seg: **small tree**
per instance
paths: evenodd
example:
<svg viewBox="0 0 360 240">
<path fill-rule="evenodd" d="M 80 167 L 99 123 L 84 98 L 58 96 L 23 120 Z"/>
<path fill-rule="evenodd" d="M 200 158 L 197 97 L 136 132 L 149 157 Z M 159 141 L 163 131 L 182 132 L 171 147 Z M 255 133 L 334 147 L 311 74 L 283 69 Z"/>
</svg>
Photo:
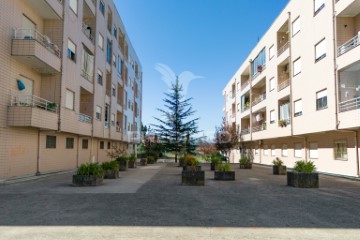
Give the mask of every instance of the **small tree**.
<svg viewBox="0 0 360 240">
<path fill-rule="evenodd" d="M 208 142 L 209 141 L 200 140 L 196 149 L 198 153 L 202 155 L 202 157 L 203 155 L 205 160 L 211 160 L 211 156 L 216 153 L 217 150 L 215 144 Z"/>
<path fill-rule="evenodd" d="M 160 138 L 162 145 L 167 151 L 171 151 L 175 153 L 175 162 L 177 162 L 178 156 L 182 151 L 184 153 L 193 151 L 195 147 L 191 136 L 199 132 L 198 129 L 197 122 L 199 118 L 188 120 L 187 119 L 192 116 L 195 112 L 192 108 L 190 101 L 192 100 L 191 98 L 185 99 L 181 92 L 183 91 L 182 87 L 179 82 L 177 77 L 175 83 L 172 83 L 171 92 L 169 93 L 165 93 L 166 97 L 163 101 L 165 102 L 164 106 L 166 110 L 162 109 L 158 109 L 162 114 L 162 118 L 154 117 L 160 124 L 153 124 L 155 131 Z"/>
<path fill-rule="evenodd" d="M 220 127 L 216 127 L 215 138 L 215 145 L 218 151 L 220 151 L 226 155 L 233 149 L 239 146 L 239 137 L 240 137 L 237 130 L 235 126 L 232 126 L 227 123 L 225 118 L 223 118 L 222 123 Z"/>
</svg>

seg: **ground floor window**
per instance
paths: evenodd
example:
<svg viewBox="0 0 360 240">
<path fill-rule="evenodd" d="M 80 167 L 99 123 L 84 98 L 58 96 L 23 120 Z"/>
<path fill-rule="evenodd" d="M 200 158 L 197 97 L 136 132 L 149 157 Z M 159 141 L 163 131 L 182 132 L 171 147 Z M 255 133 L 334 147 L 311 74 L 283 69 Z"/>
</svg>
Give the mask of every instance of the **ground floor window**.
<svg viewBox="0 0 360 240">
<path fill-rule="evenodd" d="M 313 143 L 310 143 L 309 155 L 310 159 L 318 159 L 318 144 L 315 142 L 311 142 Z"/>
<path fill-rule="evenodd" d="M 338 140 L 334 142 L 334 159 L 337 160 L 347 160 L 348 156 L 347 155 L 347 144 L 346 140 Z"/>
<path fill-rule="evenodd" d="M 55 149 L 56 147 L 56 136 L 52 136 L 48 135 L 46 137 L 46 148 L 49 149 Z"/>
<path fill-rule="evenodd" d="M 104 149 L 104 141 L 100 141 L 100 149 Z"/>
<path fill-rule="evenodd" d="M 300 143 L 295 143 L 294 148 L 294 157 L 298 158 L 302 158 L 302 144 Z"/>
<path fill-rule="evenodd" d="M 285 143 L 282 147 L 282 157 L 288 157 L 288 149 L 286 144 Z"/>
<path fill-rule="evenodd" d="M 276 156 L 276 150 L 275 145 L 272 145 L 271 154 L 271 156 Z"/>
<path fill-rule="evenodd" d="M 82 149 L 88 149 L 88 139 L 83 139 L 82 142 Z"/>
<path fill-rule="evenodd" d="M 66 138 L 66 149 L 73 149 L 74 147 L 74 138 Z"/>
<path fill-rule="evenodd" d="M 265 145 L 263 150 L 264 156 L 268 156 L 269 154 L 268 147 L 269 146 Z"/>
</svg>

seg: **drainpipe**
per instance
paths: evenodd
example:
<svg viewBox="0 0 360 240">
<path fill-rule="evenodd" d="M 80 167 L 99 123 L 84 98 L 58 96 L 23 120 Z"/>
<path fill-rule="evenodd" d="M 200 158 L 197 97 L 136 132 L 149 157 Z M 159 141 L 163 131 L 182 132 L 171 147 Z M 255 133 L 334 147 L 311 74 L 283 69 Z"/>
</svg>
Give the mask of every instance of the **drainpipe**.
<svg viewBox="0 0 360 240">
<path fill-rule="evenodd" d="M 76 162 L 76 166 L 78 169 L 79 165 L 79 156 L 80 142 L 80 138 L 78 134 L 77 136 L 77 149 Z"/>
<path fill-rule="evenodd" d="M 41 174 L 40 171 L 40 144 L 41 140 L 40 135 L 41 130 L 39 128 L 38 131 L 38 137 L 37 144 L 38 142 L 37 155 L 36 171 L 36 176 L 39 176 Z"/>
<path fill-rule="evenodd" d="M 336 34 L 337 30 L 336 25 L 335 3 L 333 0 L 332 4 L 333 12 L 333 54 L 334 74 L 334 85 L 335 113 L 335 128 L 337 131 L 339 126 L 338 109 L 338 101 L 339 103 L 338 94 L 338 80 L 337 61 L 337 38 Z"/>
<path fill-rule="evenodd" d="M 293 100 L 292 91 L 293 93 L 292 84 L 292 67 L 289 67 L 289 79 L 290 94 L 289 98 L 290 102 L 290 106 L 289 111 L 291 123 L 290 124 L 291 136 L 293 136 L 293 121 L 294 117 L 292 113 L 293 113 L 292 108 L 293 104 Z M 292 46 L 291 40 L 292 38 L 291 18 L 291 13 L 289 10 L 288 15 L 288 21 L 289 37 L 289 42 L 290 46 L 289 47 L 289 51 L 290 61 L 289 66 L 291 65 L 291 56 L 292 50 L 291 52 Z"/>
<path fill-rule="evenodd" d="M 252 124 L 253 126 L 252 121 L 252 85 L 253 77 L 252 66 L 253 62 L 251 58 L 249 61 L 250 65 L 249 64 L 250 80 L 249 86 L 250 88 L 249 100 L 250 110 L 249 108 L 250 114 L 250 144 L 252 147 Z"/>
</svg>

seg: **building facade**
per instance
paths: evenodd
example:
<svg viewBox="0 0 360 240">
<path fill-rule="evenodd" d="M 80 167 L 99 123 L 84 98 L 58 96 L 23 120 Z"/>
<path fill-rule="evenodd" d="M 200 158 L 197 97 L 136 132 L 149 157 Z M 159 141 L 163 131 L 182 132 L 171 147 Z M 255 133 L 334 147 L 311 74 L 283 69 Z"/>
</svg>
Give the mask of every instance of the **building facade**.
<svg viewBox="0 0 360 240">
<path fill-rule="evenodd" d="M 0 181 L 12 178 L 74 169 L 83 163 L 96 161 L 101 162 L 109 160 L 107 153 L 115 145 L 130 153 L 135 153 L 141 122 L 142 90 L 142 72 L 139 60 L 131 44 L 121 19 L 112 0 L 13 0 L 1 2 L 0 16 L 1 34 L 0 57 Z"/>
<path fill-rule="evenodd" d="M 314 161 L 319 172 L 355 177 L 359 177 L 360 109 L 360 33 L 360 0 L 291 0 L 270 27 L 228 83 L 223 91 L 225 102 L 224 110 L 227 122 L 237 128 L 240 134 L 240 148 L 232 150 L 230 160 L 237 163 L 242 154 L 250 155 L 255 163 L 270 165 L 276 157 L 281 158 L 288 167 L 292 167 L 297 160 Z"/>
</svg>

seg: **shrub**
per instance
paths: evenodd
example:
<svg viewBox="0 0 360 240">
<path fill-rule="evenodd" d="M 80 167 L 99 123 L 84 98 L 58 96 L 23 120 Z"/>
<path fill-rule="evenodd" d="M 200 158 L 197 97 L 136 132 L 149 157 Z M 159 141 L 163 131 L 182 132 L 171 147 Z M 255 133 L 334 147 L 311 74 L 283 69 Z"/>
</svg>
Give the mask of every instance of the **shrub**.
<svg viewBox="0 0 360 240">
<path fill-rule="evenodd" d="M 136 161 L 136 157 L 135 154 L 132 154 L 129 158 L 129 162 L 135 162 Z"/>
<path fill-rule="evenodd" d="M 283 161 L 277 157 L 274 161 L 273 159 L 273 162 L 272 162 L 274 166 L 282 166 L 283 165 Z"/>
<path fill-rule="evenodd" d="M 211 162 L 217 164 L 221 162 L 221 156 L 217 155 L 213 155 L 211 158 Z"/>
<path fill-rule="evenodd" d="M 88 164 L 84 164 L 80 165 L 80 166 L 77 172 L 77 175 L 87 175 L 87 176 L 91 175 L 95 175 L 100 177 L 104 175 L 104 171 L 102 167 L 97 163 L 86 163 Z"/>
<path fill-rule="evenodd" d="M 249 164 L 251 163 L 250 159 L 247 157 L 242 157 L 240 160 L 240 164 L 244 165 Z"/>
<path fill-rule="evenodd" d="M 306 173 L 311 173 L 315 171 L 316 170 L 316 166 L 315 166 L 314 162 L 310 161 L 306 162 L 304 160 L 300 160 L 295 162 L 294 171 Z"/>
<path fill-rule="evenodd" d="M 118 171 L 119 167 L 118 161 L 115 160 L 113 161 L 101 163 L 103 164 L 101 165 L 104 171 L 105 170 L 115 170 L 117 169 Z"/>
<path fill-rule="evenodd" d="M 219 171 L 231 171 L 232 169 L 231 165 L 228 163 L 223 163 L 225 164 L 220 163 L 216 165 L 216 169 Z"/>
<path fill-rule="evenodd" d="M 185 161 L 185 165 L 188 166 L 199 166 L 200 164 L 199 162 L 194 156 L 190 155 L 185 155 L 184 159 Z"/>
<path fill-rule="evenodd" d="M 126 156 L 121 156 L 117 157 L 116 161 L 118 161 L 120 163 L 127 163 L 125 162 L 129 160 L 130 159 Z"/>
<path fill-rule="evenodd" d="M 156 160 L 154 156 L 150 155 L 148 156 L 147 157 L 148 164 L 152 164 L 156 162 Z"/>
</svg>

